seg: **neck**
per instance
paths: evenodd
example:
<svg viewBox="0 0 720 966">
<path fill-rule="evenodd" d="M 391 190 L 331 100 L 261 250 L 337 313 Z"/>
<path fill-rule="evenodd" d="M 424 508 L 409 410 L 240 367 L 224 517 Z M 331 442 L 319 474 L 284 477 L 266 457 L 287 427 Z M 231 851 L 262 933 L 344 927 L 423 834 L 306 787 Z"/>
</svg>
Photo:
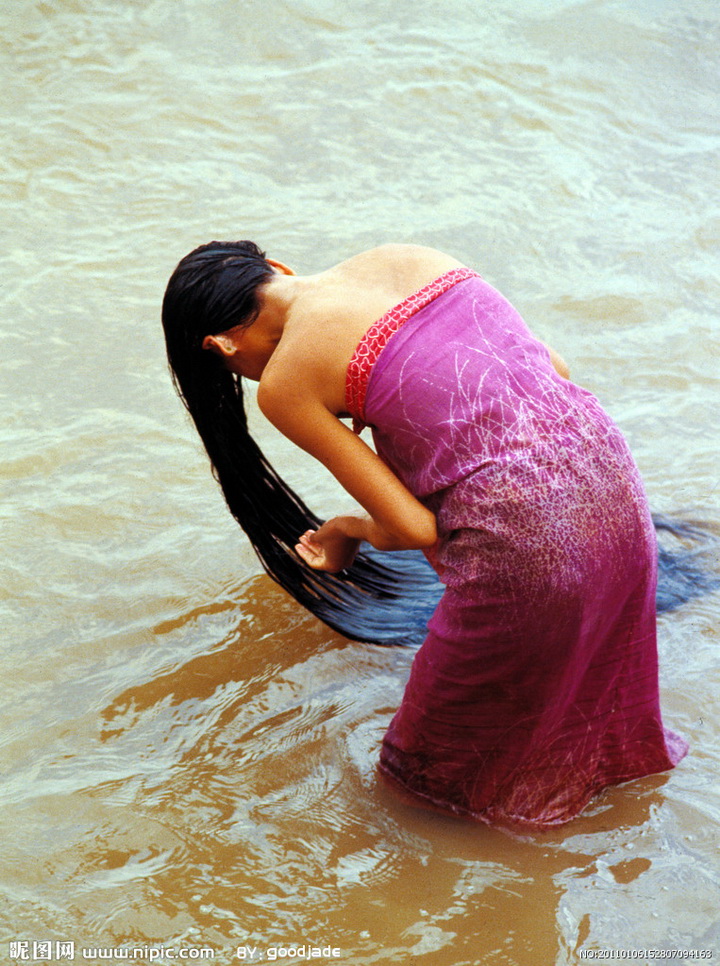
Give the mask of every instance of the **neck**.
<svg viewBox="0 0 720 966">
<path fill-rule="evenodd" d="M 279 339 L 297 304 L 314 284 L 315 277 L 281 273 L 277 272 L 263 287 L 261 313 L 264 323 Z"/>
</svg>

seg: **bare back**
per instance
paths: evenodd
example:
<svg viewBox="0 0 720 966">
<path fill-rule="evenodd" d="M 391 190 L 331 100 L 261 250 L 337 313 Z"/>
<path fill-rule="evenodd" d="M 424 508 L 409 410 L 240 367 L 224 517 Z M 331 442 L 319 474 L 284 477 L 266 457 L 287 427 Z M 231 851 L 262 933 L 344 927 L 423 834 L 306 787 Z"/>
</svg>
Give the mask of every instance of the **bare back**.
<svg viewBox="0 0 720 966">
<path fill-rule="evenodd" d="M 312 278 L 301 298 L 297 299 L 263 381 L 272 383 L 278 393 L 291 383 L 296 391 L 299 383 L 305 391 L 314 395 L 335 415 L 345 414 L 345 384 L 347 368 L 356 347 L 370 326 L 396 305 L 447 271 L 462 266 L 458 260 L 437 250 L 411 245 L 385 245 L 353 257 Z"/>
</svg>

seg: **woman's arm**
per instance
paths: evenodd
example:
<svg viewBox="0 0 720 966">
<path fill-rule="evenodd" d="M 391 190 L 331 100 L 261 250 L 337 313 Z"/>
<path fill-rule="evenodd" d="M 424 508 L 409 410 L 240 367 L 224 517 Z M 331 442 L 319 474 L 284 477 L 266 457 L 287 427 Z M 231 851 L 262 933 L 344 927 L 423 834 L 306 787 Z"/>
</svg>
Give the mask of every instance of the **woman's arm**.
<svg viewBox="0 0 720 966">
<path fill-rule="evenodd" d="M 569 380 L 570 376 L 569 367 L 563 358 L 550 346 L 546 343 L 542 343 L 549 352 L 551 362 L 556 372 L 563 378 Z"/>
<path fill-rule="evenodd" d="M 302 387 L 288 389 L 261 383 L 258 393 L 258 403 L 263 413 L 282 433 L 325 465 L 345 489 L 367 511 L 368 517 L 347 515 L 333 518 L 316 531 L 300 535 L 297 551 L 309 565 L 318 569 L 339 570 L 351 564 L 360 541 L 364 540 L 380 550 L 399 550 L 431 547 L 437 540 L 435 516 L 418 501 L 379 457 L 312 394 Z"/>
</svg>

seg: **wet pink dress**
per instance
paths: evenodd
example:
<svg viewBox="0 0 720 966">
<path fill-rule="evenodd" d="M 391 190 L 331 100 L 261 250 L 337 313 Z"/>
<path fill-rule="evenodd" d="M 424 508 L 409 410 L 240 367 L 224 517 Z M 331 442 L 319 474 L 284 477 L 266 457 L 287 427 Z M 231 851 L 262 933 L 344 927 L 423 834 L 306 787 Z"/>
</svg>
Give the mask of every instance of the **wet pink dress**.
<svg viewBox="0 0 720 966">
<path fill-rule="evenodd" d="M 413 664 L 403 700 L 384 738 L 379 768 L 416 796 L 445 809 L 495 823 L 559 824 L 575 817 L 601 788 L 672 768 L 688 750 L 684 740 L 663 728 L 659 707 L 655 617 L 656 540 L 642 484 L 624 438 L 592 394 L 556 375 L 547 352 L 505 298 L 469 269 L 454 269 L 395 308 L 367 331 L 348 369 L 347 405 L 358 427 L 370 425 L 379 455 L 438 519 L 439 543 L 431 559 L 446 588 Z"/>
</svg>

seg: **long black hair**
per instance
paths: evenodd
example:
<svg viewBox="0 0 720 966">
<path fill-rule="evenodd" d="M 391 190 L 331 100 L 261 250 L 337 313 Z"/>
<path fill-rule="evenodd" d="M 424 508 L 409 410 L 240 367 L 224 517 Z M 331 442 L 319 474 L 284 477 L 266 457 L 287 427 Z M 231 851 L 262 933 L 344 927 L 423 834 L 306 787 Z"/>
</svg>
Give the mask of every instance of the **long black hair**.
<svg viewBox="0 0 720 966">
<path fill-rule="evenodd" d="M 310 569 L 293 551 L 300 534 L 322 523 L 274 470 L 248 432 L 241 379 L 223 368 L 218 356 L 202 348 L 204 338 L 240 325 L 251 325 L 261 308 L 262 287 L 273 276 L 273 269 L 260 248 L 251 241 L 213 242 L 199 247 L 182 259 L 169 280 L 161 310 L 172 379 L 199 432 L 230 510 L 249 538 L 266 572 L 299 602 L 324 622 L 352 639 L 380 644 L 419 643 L 443 589 L 434 573 L 419 550 L 388 554 L 364 547 L 352 567 L 338 575 Z M 717 540 L 698 526 L 657 515 L 656 529 L 674 540 L 659 549 L 658 610 L 670 610 L 687 600 L 718 586 L 717 576 L 708 575 L 697 554 L 711 547 L 717 554 Z"/>
<path fill-rule="evenodd" d="M 367 548 L 343 574 L 331 574 L 310 569 L 293 551 L 301 533 L 319 527 L 321 522 L 274 470 L 248 431 L 241 379 L 223 368 L 220 358 L 202 347 L 204 338 L 240 325 L 251 325 L 260 310 L 263 286 L 273 276 L 273 269 L 259 247 L 251 241 L 211 242 L 195 249 L 179 262 L 168 283 L 161 312 L 172 379 L 200 434 L 231 513 L 248 536 L 266 572 L 305 607 L 330 626 L 351 638 L 380 644 L 416 642 L 443 589 L 422 555 L 409 552 L 392 555 L 391 567 L 384 561 L 385 555 Z"/>
</svg>

